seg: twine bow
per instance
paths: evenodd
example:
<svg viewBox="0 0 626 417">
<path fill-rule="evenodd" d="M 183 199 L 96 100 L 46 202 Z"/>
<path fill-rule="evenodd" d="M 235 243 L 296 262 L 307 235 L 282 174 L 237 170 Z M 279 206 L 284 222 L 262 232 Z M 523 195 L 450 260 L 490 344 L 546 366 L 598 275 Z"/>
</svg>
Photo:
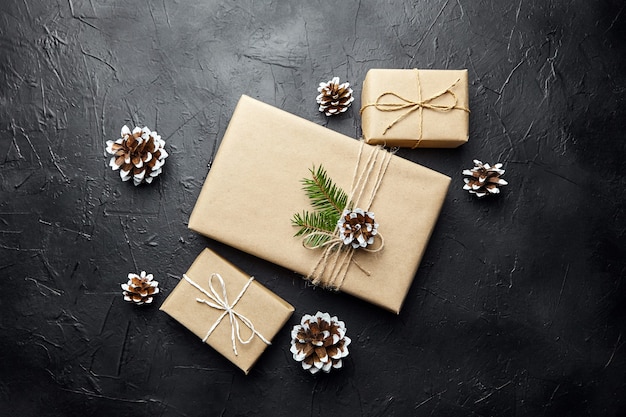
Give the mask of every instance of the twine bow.
<svg viewBox="0 0 626 417">
<path fill-rule="evenodd" d="M 387 125 L 382 134 L 385 135 L 391 128 L 417 110 L 419 116 L 419 133 L 417 141 L 413 148 L 417 147 L 422 139 L 423 133 L 423 110 L 427 109 L 440 112 L 446 112 L 454 110 L 462 110 L 470 113 L 469 109 L 458 104 L 458 96 L 451 90 L 460 82 L 460 78 L 458 79 L 445 89 L 426 98 L 422 98 L 421 83 L 418 69 L 414 69 L 416 75 L 417 89 L 417 100 L 413 100 L 405 98 L 394 92 L 389 91 L 383 93 L 378 96 L 375 102 L 366 104 L 361 108 L 360 112 L 361 116 L 367 107 L 373 107 L 380 111 L 385 112 L 405 111 Z M 454 100 L 452 104 L 438 104 L 433 102 L 444 95 L 450 95 Z M 382 102 L 384 97 L 391 96 L 401 101 L 396 103 Z"/>
<path fill-rule="evenodd" d="M 350 263 L 354 264 L 366 275 L 370 277 L 371 273 L 360 265 L 353 257 L 355 253 L 356 249 L 351 246 L 346 247 L 342 239 L 338 236 L 338 231 L 332 234 L 327 232 L 313 232 L 305 236 L 303 246 L 307 249 L 324 249 L 323 254 L 308 278 L 315 285 L 320 285 L 333 289 L 339 289 L 343 283 Z M 306 239 L 317 235 L 325 235 L 332 238 L 318 245 L 311 245 L 306 243 Z M 384 240 L 382 234 L 377 234 L 381 242 L 377 248 L 358 248 L 358 250 L 373 253 L 382 251 L 384 244 Z M 331 270 L 327 277 L 323 274 L 325 270 Z"/>
<path fill-rule="evenodd" d="M 268 345 L 272 344 L 268 340 L 255 329 L 253 323 L 246 317 L 233 309 L 247 290 L 254 279 L 254 276 L 249 279 L 233 302 L 229 303 L 226 291 L 226 287 L 223 279 L 219 273 L 212 273 L 208 281 L 210 293 L 200 286 L 185 274 L 182 276 L 186 281 L 207 296 L 209 300 L 200 298 L 196 298 L 197 302 L 205 304 L 212 308 L 219 310 L 223 310 L 223 312 L 211 327 L 202 341 L 205 342 L 225 317 L 228 314 L 231 327 L 231 337 L 233 352 L 238 355 L 236 344 L 236 339 L 242 344 L 247 344 L 251 342 L 255 335 Z M 250 328 L 251 334 L 247 339 L 243 339 L 241 335 L 239 321 L 246 327 Z M 214 289 L 213 281 L 215 277 L 221 287 L 222 296 Z"/>
</svg>

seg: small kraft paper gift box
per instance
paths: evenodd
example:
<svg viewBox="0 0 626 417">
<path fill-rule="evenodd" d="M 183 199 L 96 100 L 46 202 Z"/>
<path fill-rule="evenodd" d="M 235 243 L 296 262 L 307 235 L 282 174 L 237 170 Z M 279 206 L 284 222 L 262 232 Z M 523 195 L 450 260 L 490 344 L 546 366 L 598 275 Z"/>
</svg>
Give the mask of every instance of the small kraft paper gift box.
<svg viewBox="0 0 626 417">
<path fill-rule="evenodd" d="M 348 293 L 396 313 L 400 310 L 442 207 L 451 178 L 392 154 L 381 147 L 368 145 L 246 96 L 242 96 L 236 107 L 189 220 L 189 226 L 192 230 L 303 275 L 315 284 Z M 309 198 L 303 190 L 303 179 L 311 176 L 313 169 L 322 166 L 335 185 L 352 195 L 347 200 L 374 216 L 378 226 L 375 249 L 353 249 L 352 245 L 339 246 L 339 232 L 323 245 L 307 245 L 303 236 L 294 236 L 299 229 L 292 224 L 294 214 L 313 209 Z M 363 227 L 373 227 L 373 222 Z"/>
<path fill-rule="evenodd" d="M 393 147 L 426 148 L 455 148 L 467 142 L 469 135 L 469 117 L 468 80 L 467 70 L 375 69 L 370 69 L 366 75 L 363 85 L 361 97 L 361 113 L 363 137 L 367 143 Z"/>
<path fill-rule="evenodd" d="M 294 308 L 254 279 L 209 249 L 205 249 L 197 258 L 160 308 L 169 315 L 195 334 L 247 374 L 274 337 L 292 315 Z"/>
</svg>

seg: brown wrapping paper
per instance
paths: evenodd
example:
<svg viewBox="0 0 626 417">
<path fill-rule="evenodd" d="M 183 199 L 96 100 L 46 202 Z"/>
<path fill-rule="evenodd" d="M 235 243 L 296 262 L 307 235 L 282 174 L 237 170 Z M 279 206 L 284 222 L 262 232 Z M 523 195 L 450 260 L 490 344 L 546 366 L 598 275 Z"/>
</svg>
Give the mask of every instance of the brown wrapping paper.
<svg viewBox="0 0 626 417">
<path fill-rule="evenodd" d="M 387 146 L 433 148 L 455 148 L 467 142 L 469 134 L 469 112 L 459 108 L 446 111 L 439 111 L 429 108 L 413 111 L 401 120 L 397 120 L 412 108 L 404 108 L 391 111 L 382 111 L 372 105 L 383 93 L 392 92 L 414 103 L 421 101 L 419 87 L 421 87 L 421 100 L 435 106 L 451 106 L 455 104 L 454 95 L 457 99 L 456 106 L 469 109 L 467 70 L 425 70 L 403 69 L 370 69 L 366 75 L 363 85 L 361 97 L 362 119 L 362 130 L 365 141 L 370 144 L 378 144 Z M 379 102 L 402 104 L 407 103 L 391 95 L 387 95 Z M 455 95 L 447 93 L 437 98 L 430 99 L 449 88 Z M 389 125 L 395 122 L 395 124 L 385 132 Z M 415 73 L 419 72 L 419 82 Z"/>
<path fill-rule="evenodd" d="M 307 276 L 320 258 L 322 251 L 303 248 L 302 239 L 294 237 L 297 229 L 291 225 L 292 214 L 311 209 L 309 201 L 302 188 L 301 179 L 310 176 L 309 168 L 322 164 L 333 181 L 347 192 L 350 187 L 356 160 L 361 144 L 355 140 L 243 95 L 235 110 L 189 221 L 189 227 L 197 232 Z M 413 279 L 443 203 L 450 179 L 446 176 L 394 155 L 371 207 L 385 240 L 384 249 L 377 253 L 357 253 L 353 259 L 371 273 L 369 277 L 352 264 L 340 290 L 398 314 Z M 366 153 L 375 147 L 364 145 Z"/>
<path fill-rule="evenodd" d="M 293 313 L 294 308 L 254 279 L 241 298 L 235 305 L 233 310 L 249 319 L 260 334 L 269 342 L 284 325 Z M 199 298 L 208 298 L 191 284 L 182 278 L 160 308 L 191 331 L 201 339 L 204 339 L 208 332 L 223 312 L 195 300 Z M 219 273 L 224 280 L 229 304 L 233 302 L 251 277 L 209 249 L 204 249 L 185 274 L 203 288 L 209 292 L 208 280 L 212 273 Z M 241 344 L 237 339 L 236 343 L 237 355 L 233 351 L 231 336 L 231 324 L 227 314 L 207 339 L 207 343 L 241 369 L 247 374 L 268 345 L 256 336 L 247 344 Z M 240 323 L 240 331 L 244 341 L 251 333 L 250 329 Z M 222 290 L 214 279 L 213 283 L 220 296 Z"/>
</svg>

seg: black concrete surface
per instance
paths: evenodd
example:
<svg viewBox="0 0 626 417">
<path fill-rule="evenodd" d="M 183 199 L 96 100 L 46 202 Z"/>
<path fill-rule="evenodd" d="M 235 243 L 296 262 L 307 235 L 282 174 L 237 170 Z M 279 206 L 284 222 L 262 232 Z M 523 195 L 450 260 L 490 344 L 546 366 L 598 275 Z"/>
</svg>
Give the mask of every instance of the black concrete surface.
<svg viewBox="0 0 626 417">
<path fill-rule="evenodd" d="M 626 415 L 625 196 L 626 47 L 625 4 L 620 0 L 480 0 L 296 2 L 281 1 L 3 0 L 0 4 L 0 416 L 613 416 Z M 317 84 L 336 75 L 352 83 L 358 103 L 363 79 L 369 68 L 468 68 L 470 77 L 471 139 L 459 149 L 399 150 L 398 155 L 453 177 L 443 211 L 399 317 L 349 296 L 312 288 L 291 272 L 190 232 L 186 223 L 237 100 L 244 93 L 355 138 L 361 133 L 357 106 L 332 120 L 317 111 Z M 211 247 L 294 305 L 296 312 L 248 377 L 157 308 L 203 248 Z M 289 331 L 302 315 L 322 310 L 341 317 L 353 342 L 343 371 L 310 377 L 289 354 Z M 108 168 L 104 149 L 106 140 L 116 139 L 123 124 L 148 126 L 163 135 L 170 153 L 162 175 L 150 186 L 133 187 Z M 473 159 L 504 163 L 509 184 L 497 198 L 479 200 L 462 190 L 461 170 L 471 167 Z M 163 290 L 152 306 L 141 309 L 123 301 L 119 287 L 128 272 L 152 271 Z"/>
</svg>

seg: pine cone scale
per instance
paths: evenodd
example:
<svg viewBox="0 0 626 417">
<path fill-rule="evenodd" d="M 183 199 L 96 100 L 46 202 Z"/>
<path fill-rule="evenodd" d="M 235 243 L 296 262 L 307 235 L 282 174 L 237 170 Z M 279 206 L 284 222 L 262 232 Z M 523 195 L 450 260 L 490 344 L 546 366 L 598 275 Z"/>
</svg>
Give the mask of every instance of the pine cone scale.
<svg viewBox="0 0 626 417">
<path fill-rule="evenodd" d="M 119 167 L 123 164 L 124 164 L 125 157 L 123 154 L 119 154 L 119 155 L 115 157 L 115 165 Z"/>
<path fill-rule="evenodd" d="M 324 362 L 328 361 L 328 357 L 326 348 L 322 347 L 318 347 L 314 349 L 319 361 Z"/>
<path fill-rule="evenodd" d="M 132 164 L 136 166 L 137 168 L 141 168 L 143 164 L 143 161 L 140 155 L 133 155 L 135 156 L 131 156 L 131 160 Z"/>
<path fill-rule="evenodd" d="M 333 359 L 337 359 L 340 352 L 339 348 L 336 346 L 330 346 L 328 347 L 327 347 L 326 351 L 329 357 Z"/>
<path fill-rule="evenodd" d="M 309 366 L 309 367 L 313 367 L 315 365 L 315 361 L 316 357 L 314 356 L 308 356 L 303 360 L 303 364 L 305 364 Z"/>
<path fill-rule="evenodd" d="M 301 346 L 301 350 L 304 355 L 308 357 L 313 352 L 315 348 L 311 345 L 307 343 L 303 343 L 299 346 Z"/>
<path fill-rule="evenodd" d="M 343 357 L 344 349 L 344 344 L 343 342 L 335 346 L 331 347 L 327 349 L 327 352 L 331 359 L 339 359 Z"/>
</svg>

